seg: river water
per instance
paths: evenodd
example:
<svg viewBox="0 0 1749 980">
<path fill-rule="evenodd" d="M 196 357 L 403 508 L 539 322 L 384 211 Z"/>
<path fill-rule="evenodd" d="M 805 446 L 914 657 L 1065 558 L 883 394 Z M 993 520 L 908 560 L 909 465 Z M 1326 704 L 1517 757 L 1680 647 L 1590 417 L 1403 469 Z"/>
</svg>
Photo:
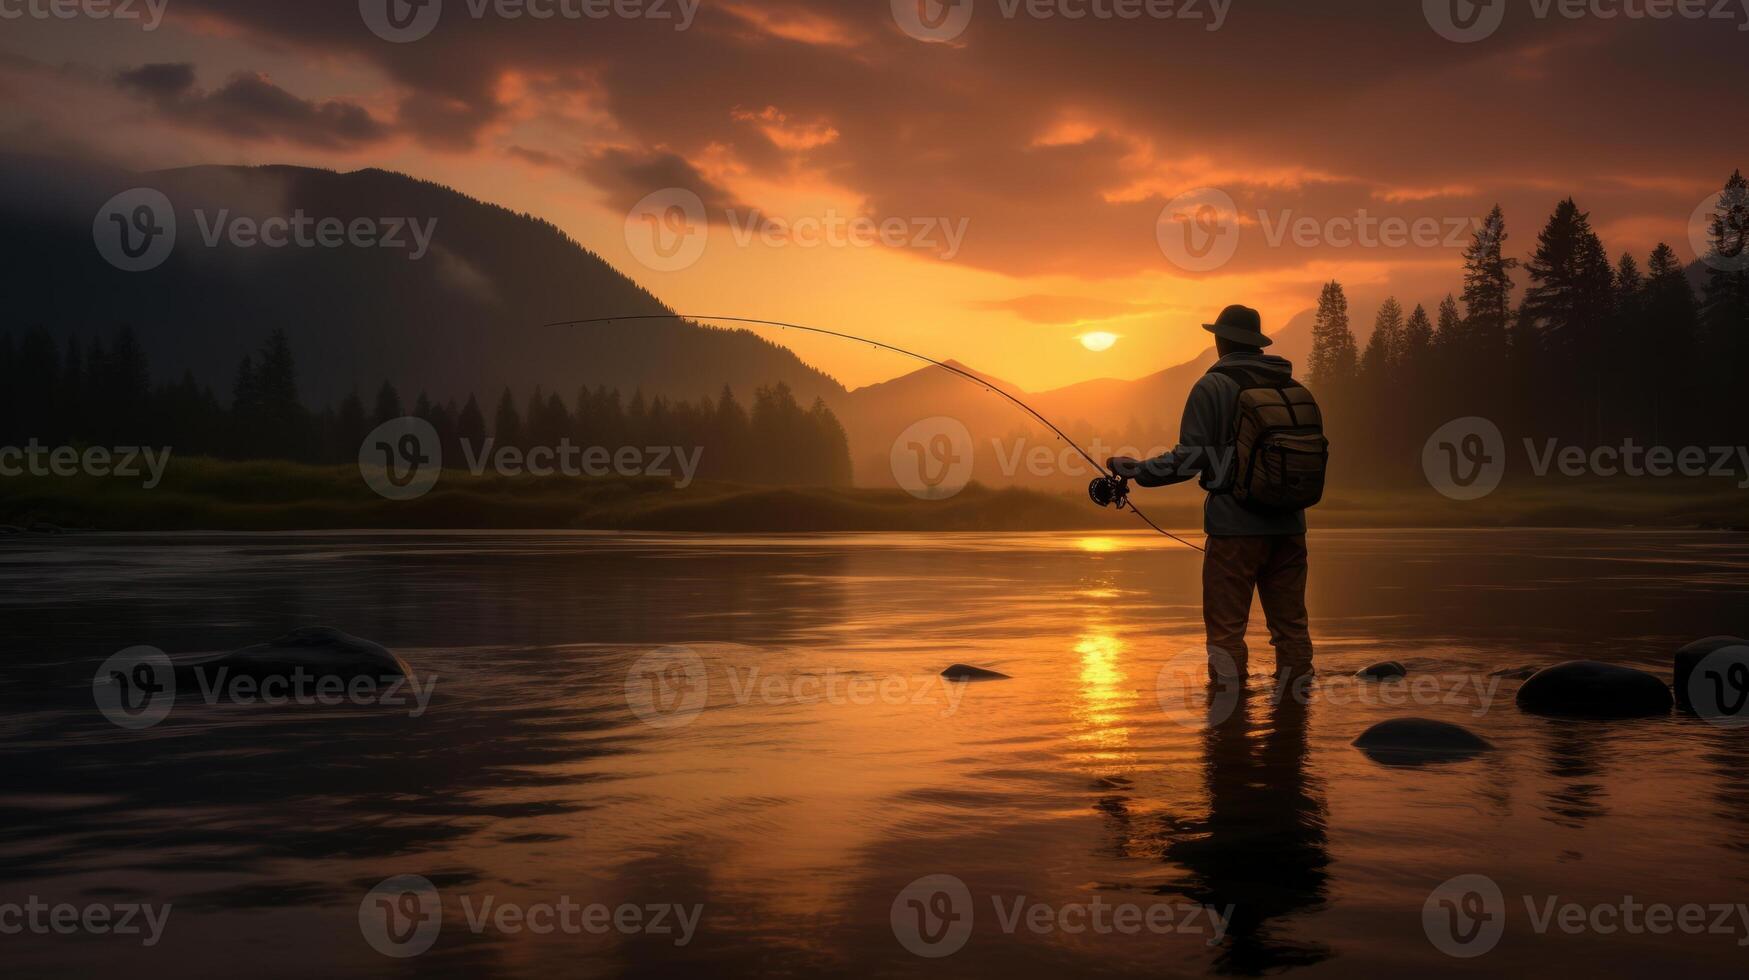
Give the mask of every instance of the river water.
<svg viewBox="0 0 1749 980">
<path fill-rule="evenodd" d="M 1696 637 L 1749 631 L 1749 539 L 1697 532 L 1442 531 L 1314 532 L 1311 601 L 1320 677 L 1307 704 L 1273 697 L 1261 620 L 1253 623 L 1252 686 L 1237 704 L 1203 705 L 1182 678 L 1200 654 L 1199 555 L 1148 534 L 710 536 L 575 534 L 85 536 L 1 544 L 0 949 L 15 976 L 86 976 L 111 967 L 139 976 L 848 974 L 1207 975 L 1575 971 L 1604 976 L 1742 968 L 1749 920 L 1734 904 L 1749 895 L 1749 733 L 1680 715 L 1621 723 L 1554 720 L 1521 714 L 1498 670 L 1582 658 L 1636 665 L 1669 679 L 1671 651 Z M 94 706 L 92 676 L 111 653 L 144 644 L 178 659 L 235 648 L 314 623 L 336 627 L 394 649 L 416 672 L 417 688 L 369 698 L 217 698 L 183 687 L 162 722 L 123 728 Z M 1405 714 L 1462 723 L 1496 745 L 1478 758 L 1420 766 L 1381 765 L 1349 744 L 1370 723 Z M 163 916 L 155 937 L 92 926 L 131 908 Z M 1409 681 L 1362 685 L 1346 676 L 1381 658 L 1406 662 Z M 955 661 L 997 669 L 1012 680 L 951 685 L 937 673 Z M 376 903 L 375 887 L 415 875 L 420 905 Z"/>
</svg>

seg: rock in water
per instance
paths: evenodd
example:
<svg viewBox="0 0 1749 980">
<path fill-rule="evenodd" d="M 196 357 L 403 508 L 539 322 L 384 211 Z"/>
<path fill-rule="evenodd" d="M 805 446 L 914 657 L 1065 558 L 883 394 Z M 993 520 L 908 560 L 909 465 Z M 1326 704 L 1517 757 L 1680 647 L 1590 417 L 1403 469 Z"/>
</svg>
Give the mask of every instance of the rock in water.
<svg viewBox="0 0 1749 980">
<path fill-rule="evenodd" d="M 977 667 L 956 663 L 943 670 L 940 676 L 950 680 L 968 681 L 1009 679 L 1009 675 Z"/>
<path fill-rule="evenodd" d="M 1373 725 L 1352 742 L 1375 761 L 1389 765 L 1416 765 L 1431 762 L 1465 759 L 1493 749 L 1493 744 L 1460 726 L 1439 721 L 1415 717 L 1389 719 Z"/>
<path fill-rule="evenodd" d="M 1676 652 L 1674 660 L 1674 689 L 1676 701 L 1684 710 L 1693 710 L 1690 687 L 1695 667 L 1709 655 L 1725 648 L 1736 646 L 1749 646 L 1749 642 L 1739 637 L 1721 635 L 1704 638 L 1685 645 Z"/>
<path fill-rule="evenodd" d="M 1631 718 L 1669 713 L 1672 705 L 1671 694 L 1664 682 L 1652 674 L 1632 668 L 1590 661 L 1570 661 L 1545 668 L 1530 677 L 1517 692 L 1516 701 L 1521 710 L 1546 715 L 1594 718 Z"/>
<path fill-rule="evenodd" d="M 1404 665 L 1396 661 L 1384 661 L 1369 666 L 1355 673 L 1356 678 L 1377 680 L 1406 677 L 1407 671 Z"/>
<path fill-rule="evenodd" d="M 404 660 L 380 645 L 330 627 L 301 627 L 269 642 L 250 646 L 205 660 L 183 666 L 188 669 L 210 671 L 225 667 L 231 675 L 254 677 L 288 676 L 297 671 L 320 677 L 338 677 L 349 681 L 358 677 L 411 677 L 412 671 Z"/>
</svg>

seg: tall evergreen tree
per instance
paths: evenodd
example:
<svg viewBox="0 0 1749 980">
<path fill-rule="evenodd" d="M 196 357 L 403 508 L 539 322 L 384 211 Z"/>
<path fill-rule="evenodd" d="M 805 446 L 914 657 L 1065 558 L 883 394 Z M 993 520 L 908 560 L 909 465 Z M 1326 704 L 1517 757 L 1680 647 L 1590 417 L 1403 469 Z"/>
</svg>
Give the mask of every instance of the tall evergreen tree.
<svg viewBox="0 0 1749 980">
<path fill-rule="evenodd" d="M 1507 239 L 1502 209 L 1496 204 L 1475 233 L 1470 244 L 1464 251 L 1464 281 L 1462 297 L 1466 312 L 1463 348 L 1473 367 L 1483 364 L 1497 363 L 1505 351 L 1507 330 L 1511 315 L 1511 270 L 1517 266 L 1517 259 L 1505 257 L 1504 246 Z"/>
<path fill-rule="evenodd" d="M 1349 324 L 1347 299 L 1340 283 L 1332 281 L 1324 286 L 1320 294 L 1313 329 L 1313 343 L 1310 355 L 1309 380 L 1314 387 L 1329 390 L 1332 395 L 1352 382 L 1358 370 L 1357 345 Z"/>
</svg>

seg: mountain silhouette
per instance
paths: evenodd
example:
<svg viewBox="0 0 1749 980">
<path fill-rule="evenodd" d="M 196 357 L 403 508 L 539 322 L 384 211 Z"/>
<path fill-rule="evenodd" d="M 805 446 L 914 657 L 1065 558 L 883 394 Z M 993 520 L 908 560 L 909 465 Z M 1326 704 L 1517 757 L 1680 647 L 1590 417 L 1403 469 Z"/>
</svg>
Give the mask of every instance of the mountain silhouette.
<svg viewBox="0 0 1749 980">
<path fill-rule="evenodd" d="M 44 326 L 58 337 L 109 338 L 121 324 L 132 325 L 155 370 L 179 377 L 185 368 L 227 400 L 238 363 L 276 327 L 286 330 L 300 369 L 299 386 L 306 405 L 332 405 L 354 388 L 368 397 L 386 378 L 409 397 L 423 389 L 439 399 L 477 393 L 487 405 L 508 384 L 521 396 L 537 384 L 570 400 L 582 384 L 679 397 L 715 396 L 727 382 L 746 400 L 755 385 L 786 382 L 804 405 L 817 395 L 835 403 L 844 391 L 835 381 L 754 332 L 659 320 L 593 326 L 543 327 L 568 318 L 670 312 L 648 292 L 545 220 L 479 201 L 434 183 L 376 169 L 344 173 L 288 166 L 205 166 L 141 173 L 64 160 L 13 155 L 0 157 L 0 219 L 11 232 L 0 245 L 0 258 L 24 288 L 9 296 L 12 331 Z M 415 236 L 403 228 L 404 247 L 237 247 L 223 231 L 239 218 L 292 217 L 300 212 L 312 219 L 414 219 L 431 230 L 426 254 L 414 261 Z M 175 246 L 160 266 L 135 273 L 114 268 L 100 253 L 94 238 L 113 231 L 95 218 L 114 195 L 140 186 L 162 192 L 176 214 Z"/>
</svg>

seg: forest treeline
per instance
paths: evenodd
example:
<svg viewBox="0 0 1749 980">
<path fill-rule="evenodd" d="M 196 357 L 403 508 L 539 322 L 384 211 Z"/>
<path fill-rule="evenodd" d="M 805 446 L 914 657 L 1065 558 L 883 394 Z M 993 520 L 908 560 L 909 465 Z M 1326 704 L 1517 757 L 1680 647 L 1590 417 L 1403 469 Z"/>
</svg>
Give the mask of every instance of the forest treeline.
<svg viewBox="0 0 1749 980">
<path fill-rule="evenodd" d="M 441 439 L 445 466 L 464 467 L 470 454 L 482 456 L 488 436 L 493 448 L 573 445 L 581 447 L 702 447 L 699 477 L 761 484 L 843 486 L 850 484 L 851 467 L 846 433 L 833 412 L 819 399 L 804 410 L 785 383 L 757 387 L 751 408 L 744 407 L 726 384 L 716 399 L 672 400 L 636 392 L 626 401 L 617 389 L 580 387 L 571 400 L 538 387 L 520 399 L 508 388 L 487 408 L 472 394 L 463 402 L 433 400 L 421 391 L 408 405 L 393 385 L 385 381 L 368 404 L 355 392 L 335 406 L 312 411 L 299 400 L 297 367 L 284 331 L 273 331 L 257 354 L 246 356 L 237 368 L 229 405 L 186 371 L 178 382 L 154 385 L 149 363 L 132 329 L 124 326 L 107 343 L 69 338 L 63 348 L 44 327 L 30 330 L 16 344 L 9 333 L 0 334 L 0 445 L 23 445 L 33 438 L 43 445 L 169 446 L 180 455 L 340 464 L 357 461 L 364 437 L 381 422 L 411 414 L 429 421 Z"/>
<path fill-rule="evenodd" d="M 1386 299 L 1374 316 L 1372 336 L 1361 350 L 1351 329 L 1348 301 L 1340 282 L 1326 283 L 1318 300 L 1308 381 L 1327 410 L 1336 459 L 1382 477 L 1403 478 L 1419 475 L 1422 446 L 1439 424 L 1463 416 L 1485 416 L 1500 426 L 1510 448 L 1528 439 L 1582 445 L 1699 446 L 1740 444 L 1749 430 L 1749 404 L 1740 387 L 1749 364 L 1749 252 L 1745 251 L 1749 190 L 1739 170 L 1727 180 L 1710 220 L 1704 282 L 1697 296 L 1681 260 L 1668 244 L 1659 243 L 1642 262 L 1626 252 L 1613 259 L 1574 199 L 1560 201 L 1522 260 L 1511 253 L 1503 211 L 1496 205 L 1465 250 L 1461 293 L 1407 310 L 1395 297 Z M 1514 299 L 1514 270 L 1523 270 L 1525 289 Z"/>
</svg>

